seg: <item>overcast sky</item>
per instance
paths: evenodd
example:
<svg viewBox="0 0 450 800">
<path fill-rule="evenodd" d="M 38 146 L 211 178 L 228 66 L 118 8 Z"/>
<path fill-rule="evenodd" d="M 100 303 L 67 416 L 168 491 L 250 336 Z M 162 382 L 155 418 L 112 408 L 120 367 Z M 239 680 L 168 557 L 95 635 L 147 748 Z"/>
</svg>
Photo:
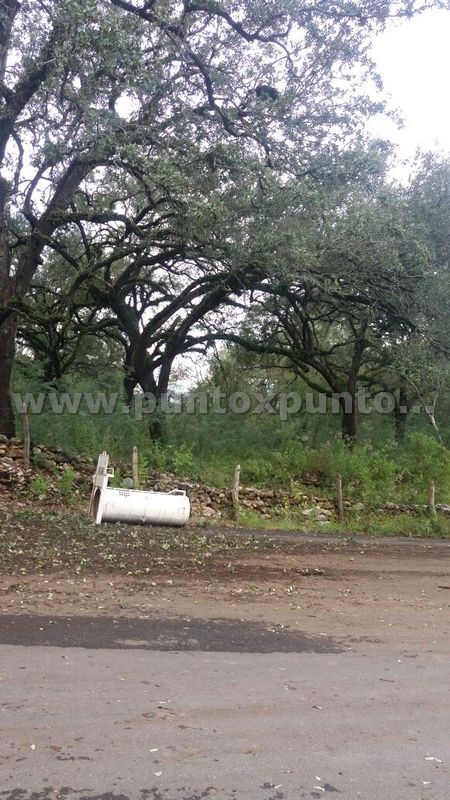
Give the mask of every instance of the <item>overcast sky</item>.
<svg viewBox="0 0 450 800">
<path fill-rule="evenodd" d="M 411 157 L 418 146 L 424 150 L 440 150 L 450 155 L 450 11 L 433 11 L 409 21 L 391 23 L 387 31 L 375 41 L 372 52 L 383 80 L 386 94 L 391 97 L 392 104 L 400 109 L 404 122 L 404 128 L 399 131 L 390 123 L 375 123 L 373 129 L 374 133 L 387 136 L 399 145 L 398 156 Z"/>
</svg>

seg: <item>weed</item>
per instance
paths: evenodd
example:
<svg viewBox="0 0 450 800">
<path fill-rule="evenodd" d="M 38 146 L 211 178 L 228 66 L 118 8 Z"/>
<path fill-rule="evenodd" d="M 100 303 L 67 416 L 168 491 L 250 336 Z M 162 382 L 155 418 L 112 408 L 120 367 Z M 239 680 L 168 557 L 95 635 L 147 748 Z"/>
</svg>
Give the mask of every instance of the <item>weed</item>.
<svg viewBox="0 0 450 800">
<path fill-rule="evenodd" d="M 64 471 L 63 475 L 61 479 L 60 488 L 63 495 L 66 501 L 69 502 L 73 498 L 74 490 L 75 473 L 72 467 L 68 466 Z"/>
<path fill-rule="evenodd" d="M 45 478 L 43 475 L 39 474 L 32 478 L 30 486 L 30 490 L 33 496 L 40 500 L 43 500 L 47 499 L 51 483 L 49 479 Z"/>
</svg>

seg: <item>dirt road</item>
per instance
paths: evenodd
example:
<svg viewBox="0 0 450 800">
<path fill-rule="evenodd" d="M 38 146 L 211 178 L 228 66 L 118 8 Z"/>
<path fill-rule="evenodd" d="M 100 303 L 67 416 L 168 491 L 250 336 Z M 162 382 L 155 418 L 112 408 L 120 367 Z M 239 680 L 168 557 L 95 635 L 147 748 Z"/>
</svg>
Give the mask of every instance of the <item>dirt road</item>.
<svg viewBox="0 0 450 800">
<path fill-rule="evenodd" d="M 297 800 L 334 795 L 351 800 L 447 800 L 450 795 L 450 542 L 357 542 L 338 543 L 319 541 L 298 543 L 293 547 L 212 553 L 203 563 L 179 569 L 178 554 L 155 564 L 145 577 L 110 570 L 98 575 L 57 569 L 9 575 L 1 581 L 0 656 L 2 743 L 0 751 L 0 798 L 7 800 L 194 800 L 211 797 L 227 800 Z"/>
<path fill-rule="evenodd" d="M 179 618 L 190 616 L 201 619 L 224 618 L 271 622 L 312 634 L 319 632 L 341 636 L 362 635 L 383 639 L 406 635 L 412 628 L 418 637 L 437 626 L 448 623 L 450 604 L 450 542 L 439 540 L 379 540 L 361 539 L 340 541 L 306 538 L 295 543 L 281 543 L 278 549 L 261 547 L 257 552 L 245 549 L 227 552 L 213 552 L 199 563 L 177 553 L 155 559 L 147 574 L 129 575 L 123 572 L 86 570 L 78 575 L 72 570 L 19 571 L 0 580 L 0 609 L 3 614 L 33 614 L 147 619 L 160 616 Z"/>
</svg>

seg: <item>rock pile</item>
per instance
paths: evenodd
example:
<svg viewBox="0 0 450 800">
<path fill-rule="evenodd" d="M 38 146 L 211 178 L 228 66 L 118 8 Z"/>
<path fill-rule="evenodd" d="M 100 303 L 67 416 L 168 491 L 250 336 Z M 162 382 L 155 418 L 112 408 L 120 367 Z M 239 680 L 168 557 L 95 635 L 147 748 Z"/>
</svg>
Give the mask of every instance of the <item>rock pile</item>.
<svg viewBox="0 0 450 800">
<path fill-rule="evenodd" d="M 31 458 L 34 469 L 46 470 L 54 473 L 55 469 L 59 471 L 64 472 L 68 467 L 72 467 L 77 474 L 81 477 L 89 477 L 89 483 L 95 470 L 94 462 L 92 458 L 76 455 L 70 455 L 61 448 L 45 446 L 40 445 L 32 448 Z"/>
<path fill-rule="evenodd" d="M 25 489 L 29 481 L 30 471 L 26 470 L 21 466 L 13 461 L 13 459 L 6 457 L 0 457 L 0 486 L 6 486 L 12 489 L 20 490 Z"/>
<path fill-rule="evenodd" d="M 30 456 L 33 469 L 25 470 L 23 465 L 24 459 L 23 443 L 17 438 L 8 438 L 0 433 L 0 485 L 14 491 L 21 491 L 26 489 L 33 477 L 39 473 L 55 478 L 64 473 L 67 468 L 72 467 L 79 483 L 90 485 L 93 471 L 93 463 L 92 459 L 76 455 L 70 456 L 60 448 L 47 446 L 37 446 L 32 448 Z"/>
<path fill-rule="evenodd" d="M 0 434 L 0 458 L 8 458 L 14 461 L 19 459 L 23 459 L 23 446 L 20 440 L 14 437 L 14 438 L 9 439 L 4 435 Z"/>
<path fill-rule="evenodd" d="M 23 447 L 19 439 L 14 438 L 8 439 L 5 435 L 0 435 L 0 484 L 18 490 L 25 488 L 28 482 L 30 473 L 23 468 Z"/>
<path fill-rule="evenodd" d="M 243 511 L 254 513 L 265 520 L 277 516 L 302 513 L 306 517 L 310 517 L 321 522 L 328 520 L 333 514 L 334 505 L 332 500 L 313 497 L 303 494 L 293 494 L 280 489 L 272 490 L 249 487 L 241 487 L 239 495 L 239 504 Z M 160 491 L 167 492 L 177 489 L 185 490 L 191 502 L 193 516 L 212 519 L 217 518 L 229 517 L 232 509 L 231 491 L 223 488 L 209 487 L 199 483 L 179 481 L 174 474 L 158 474 L 150 477 L 143 488 L 153 491 Z"/>
</svg>

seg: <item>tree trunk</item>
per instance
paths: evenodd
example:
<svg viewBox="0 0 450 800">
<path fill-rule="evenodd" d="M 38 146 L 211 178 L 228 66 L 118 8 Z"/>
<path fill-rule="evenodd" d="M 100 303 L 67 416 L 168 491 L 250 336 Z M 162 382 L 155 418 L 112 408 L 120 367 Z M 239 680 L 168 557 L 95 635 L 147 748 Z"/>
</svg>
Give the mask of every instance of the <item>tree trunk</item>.
<svg viewBox="0 0 450 800">
<path fill-rule="evenodd" d="M 127 406 L 131 408 L 133 403 L 134 391 L 136 387 L 137 383 L 136 379 L 129 375 L 125 375 L 123 381 L 124 399 Z"/>
<path fill-rule="evenodd" d="M 365 335 L 368 323 L 363 321 L 354 343 L 352 360 L 347 379 L 346 390 L 346 397 L 343 397 L 340 402 L 342 414 L 342 439 L 351 445 L 355 443 L 357 438 L 357 415 L 356 400 L 357 384 L 361 366 L 363 355 L 368 345 Z M 348 403 L 350 399 L 350 408 Z"/>
<path fill-rule="evenodd" d="M 126 349 L 126 353 L 123 364 L 123 370 L 124 374 L 123 381 L 123 394 L 126 405 L 131 408 L 133 403 L 134 391 L 138 383 L 137 379 L 134 373 L 133 366 L 133 349 L 131 345 Z"/>
<path fill-rule="evenodd" d="M 163 443 L 168 441 L 167 418 L 167 411 L 165 415 L 161 409 L 161 400 L 168 392 L 171 373 L 174 355 L 167 354 L 163 360 L 160 370 L 157 384 L 155 389 L 155 393 L 157 401 L 157 406 L 154 415 L 150 418 L 149 425 L 149 432 L 151 440 Z"/>
<path fill-rule="evenodd" d="M 148 429 L 150 438 L 153 442 L 157 442 L 162 444 L 167 441 L 167 434 L 166 421 L 157 407 L 154 413 L 149 418 Z"/>
<path fill-rule="evenodd" d="M 166 438 L 166 426 L 161 409 L 160 405 L 162 393 L 154 377 L 154 369 L 150 359 L 147 359 L 144 373 L 139 376 L 138 383 L 144 393 L 153 395 L 156 401 L 156 406 L 154 410 L 148 417 L 148 429 L 150 439 L 155 442 L 163 442 Z"/>
<path fill-rule="evenodd" d="M 7 318 L 0 326 L 0 433 L 10 437 L 14 436 L 16 429 L 14 411 L 12 401 L 12 384 L 15 349 L 15 343 L 17 327 L 17 320 L 16 315 L 11 314 Z"/>
<path fill-rule="evenodd" d="M 395 417 L 395 438 L 398 443 L 402 443 L 405 438 L 406 424 L 410 409 L 407 395 L 404 388 L 400 387 L 397 398 L 395 398 L 396 402 L 394 411 Z"/>
<path fill-rule="evenodd" d="M 357 423 L 356 414 L 355 399 L 353 396 L 352 403 L 352 409 L 345 408 L 342 406 L 341 426 L 342 436 L 343 440 L 351 444 L 356 442 L 357 436 Z"/>
</svg>

